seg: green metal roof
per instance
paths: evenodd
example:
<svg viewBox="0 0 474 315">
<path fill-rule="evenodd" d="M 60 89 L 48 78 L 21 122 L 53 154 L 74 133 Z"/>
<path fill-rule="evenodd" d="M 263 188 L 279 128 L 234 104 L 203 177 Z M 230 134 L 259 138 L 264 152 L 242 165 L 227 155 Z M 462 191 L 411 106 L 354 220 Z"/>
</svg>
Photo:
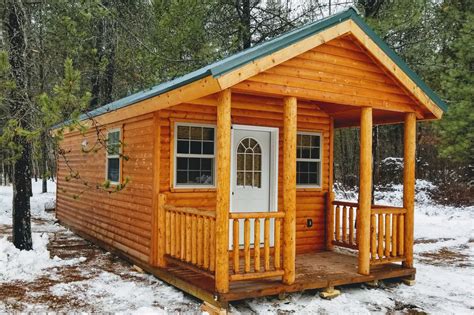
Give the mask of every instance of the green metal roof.
<svg viewBox="0 0 474 315">
<path fill-rule="evenodd" d="M 162 83 L 146 90 L 141 91 L 98 108 L 81 116 L 81 120 L 101 115 L 139 102 L 144 100 L 170 91 L 211 75 L 216 78 L 228 72 L 240 67 L 257 59 L 264 57 L 333 26 L 349 19 L 353 20 L 395 63 L 430 97 L 432 101 L 444 111 L 447 111 L 447 106 L 440 97 L 435 94 L 421 79 L 418 75 L 411 70 L 408 66 L 361 18 L 355 8 L 350 7 L 346 10 L 315 22 L 308 24 L 263 43 L 252 47 L 180 77 L 170 81 Z"/>
</svg>

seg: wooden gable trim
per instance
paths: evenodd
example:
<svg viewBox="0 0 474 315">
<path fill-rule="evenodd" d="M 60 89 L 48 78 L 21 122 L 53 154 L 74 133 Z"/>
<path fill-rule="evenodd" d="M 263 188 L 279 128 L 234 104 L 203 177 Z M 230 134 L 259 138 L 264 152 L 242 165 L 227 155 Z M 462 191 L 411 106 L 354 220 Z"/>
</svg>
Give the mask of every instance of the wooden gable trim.
<svg viewBox="0 0 474 315">
<path fill-rule="evenodd" d="M 350 32 L 370 54 L 372 54 L 380 64 L 404 86 L 411 94 L 415 96 L 418 101 L 438 119 L 442 117 L 443 112 L 441 108 L 437 106 L 409 76 L 376 44 L 353 20 L 349 20 L 350 28 Z"/>
<path fill-rule="evenodd" d="M 217 78 L 218 82 L 222 89 L 229 88 L 255 75 L 273 67 L 299 55 L 331 40 L 346 34 L 350 31 L 350 20 L 346 20 L 326 30 L 304 39 L 265 57 L 253 61 L 243 66 L 225 74 Z"/>
</svg>

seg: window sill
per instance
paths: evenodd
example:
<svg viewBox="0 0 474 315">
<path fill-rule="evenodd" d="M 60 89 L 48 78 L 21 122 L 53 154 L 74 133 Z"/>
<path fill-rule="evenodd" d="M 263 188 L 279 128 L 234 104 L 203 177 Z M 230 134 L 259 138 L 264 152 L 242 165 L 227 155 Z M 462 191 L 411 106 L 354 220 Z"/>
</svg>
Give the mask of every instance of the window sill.
<svg viewBox="0 0 474 315">
<path fill-rule="evenodd" d="M 303 191 L 301 192 L 309 191 L 307 192 L 314 191 L 312 192 L 316 191 L 320 192 L 323 191 L 322 187 L 298 187 L 297 185 L 296 190 L 299 191 Z"/>
<path fill-rule="evenodd" d="M 201 187 L 203 188 L 195 187 L 171 187 L 170 190 L 170 192 L 176 193 L 180 193 L 199 192 L 215 192 L 217 188 L 213 187 Z"/>
</svg>

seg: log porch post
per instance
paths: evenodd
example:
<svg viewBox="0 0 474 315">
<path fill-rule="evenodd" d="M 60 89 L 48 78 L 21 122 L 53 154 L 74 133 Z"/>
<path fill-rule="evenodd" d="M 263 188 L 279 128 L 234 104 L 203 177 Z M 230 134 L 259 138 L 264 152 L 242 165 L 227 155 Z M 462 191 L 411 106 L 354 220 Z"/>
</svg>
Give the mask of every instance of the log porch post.
<svg viewBox="0 0 474 315">
<path fill-rule="evenodd" d="M 329 157 L 328 192 L 326 198 L 326 250 L 333 250 L 334 246 L 333 247 L 334 227 L 334 211 L 333 202 L 335 198 L 333 190 L 334 176 L 333 177 L 334 171 L 334 119 L 332 116 L 330 119 L 330 128 L 329 147 L 330 145 Z"/>
<path fill-rule="evenodd" d="M 229 290 L 229 258 L 228 254 L 229 238 L 230 182 L 231 128 L 231 92 L 229 88 L 219 93 L 217 104 L 217 154 L 216 211 L 216 257 L 215 284 L 217 292 L 226 294 Z"/>
<path fill-rule="evenodd" d="M 285 97 L 284 103 L 283 138 L 283 158 L 284 162 L 283 169 L 283 207 L 285 212 L 284 223 L 283 250 L 283 266 L 284 270 L 283 281 L 286 284 L 292 284 L 295 280 L 295 266 L 296 244 L 296 149 L 297 127 L 297 101 L 296 97 Z"/>
<path fill-rule="evenodd" d="M 368 107 L 363 107 L 361 110 L 360 125 L 360 164 L 359 203 L 359 213 L 358 232 L 359 240 L 358 273 L 365 275 L 370 275 L 370 230 L 372 175 L 372 108 Z"/>
<path fill-rule="evenodd" d="M 414 231 L 414 212 L 415 178 L 415 161 L 416 139 L 416 118 L 415 113 L 410 112 L 405 114 L 404 131 L 404 170 L 403 175 L 404 181 L 403 192 L 403 205 L 406 210 L 405 221 L 405 228 L 404 235 L 405 233 L 404 250 L 406 259 L 403 264 L 406 267 L 413 267 L 413 253 Z"/>
</svg>

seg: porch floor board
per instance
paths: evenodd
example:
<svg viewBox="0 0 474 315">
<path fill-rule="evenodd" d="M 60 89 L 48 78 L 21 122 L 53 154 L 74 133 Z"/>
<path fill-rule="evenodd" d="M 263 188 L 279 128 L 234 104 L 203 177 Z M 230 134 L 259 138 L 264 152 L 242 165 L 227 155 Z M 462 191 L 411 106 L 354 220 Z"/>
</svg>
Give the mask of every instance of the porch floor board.
<svg viewBox="0 0 474 315">
<path fill-rule="evenodd" d="M 231 282 L 229 293 L 221 294 L 215 293 L 214 280 L 200 273 L 174 265 L 169 266 L 166 270 L 168 272 L 200 289 L 218 297 L 221 303 L 249 298 L 276 295 L 282 293 L 286 293 L 344 285 L 393 278 L 406 277 L 415 274 L 416 270 L 413 268 L 405 268 L 398 264 L 388 264 L 371 266 L 371 275 L 367 276 L 361 275 L 357 273 L 357 257 L 347 254 L 329 251 L 300 254 L 296 255 L 296 281 L 291 285 L 286 285 L 281 282 L 281 277 L 243 281 L 239 281 Z"/>
</svg>

